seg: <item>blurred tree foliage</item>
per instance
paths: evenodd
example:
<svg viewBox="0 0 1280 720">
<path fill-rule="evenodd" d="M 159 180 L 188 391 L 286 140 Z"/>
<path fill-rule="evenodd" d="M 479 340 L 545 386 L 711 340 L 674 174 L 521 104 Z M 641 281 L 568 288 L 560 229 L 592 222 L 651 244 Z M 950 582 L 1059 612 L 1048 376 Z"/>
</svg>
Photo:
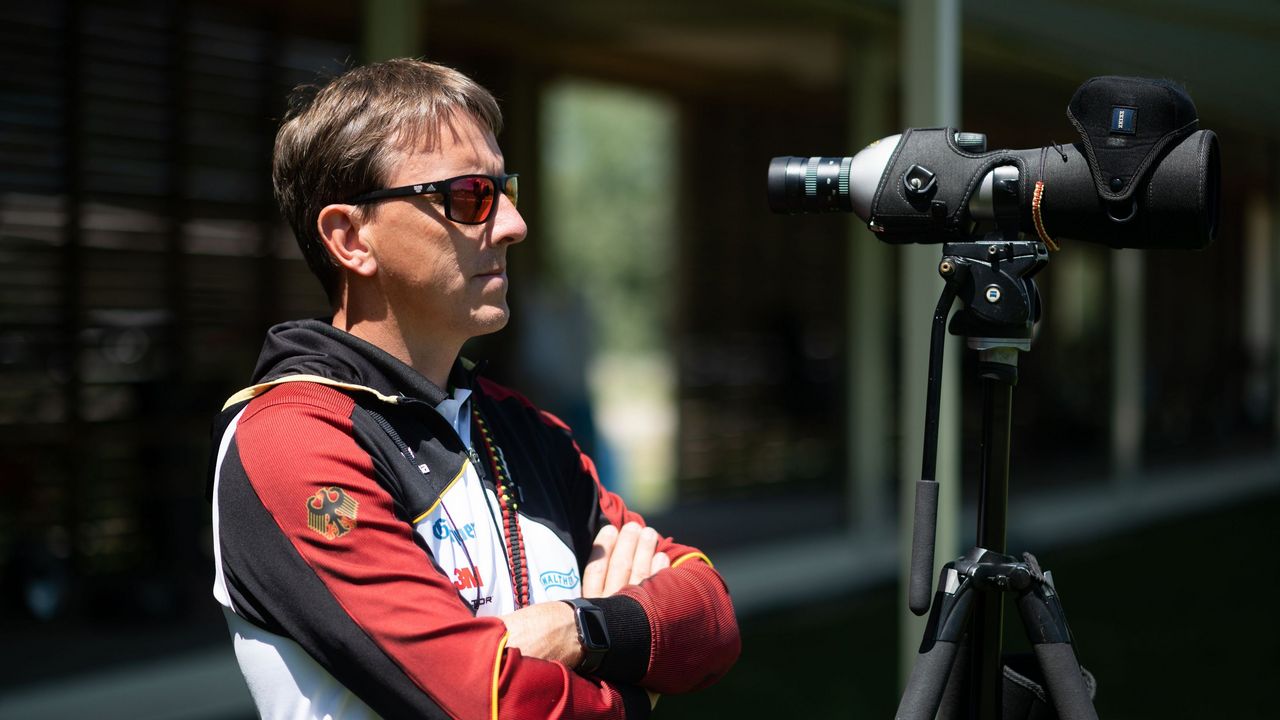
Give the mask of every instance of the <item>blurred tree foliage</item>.
<svg viewBox="0 0 1280 720">
<path fill-rule="evenodd" d="M 575 292 L 588 305 L 597 350 L 606 353 L 661 351 L 667 349 L 667 323 L 676 292 L 672 258 L 676 211 L 676 147 L 677 114 L 673 102 L 629 89 L 570 80 L 556 85 L 546 94 L 543 109 L 544 187 L 538 188 L 545 204 L 545 237 L 551 258 L 550 281 L 557 289 Z"/>
</svg>

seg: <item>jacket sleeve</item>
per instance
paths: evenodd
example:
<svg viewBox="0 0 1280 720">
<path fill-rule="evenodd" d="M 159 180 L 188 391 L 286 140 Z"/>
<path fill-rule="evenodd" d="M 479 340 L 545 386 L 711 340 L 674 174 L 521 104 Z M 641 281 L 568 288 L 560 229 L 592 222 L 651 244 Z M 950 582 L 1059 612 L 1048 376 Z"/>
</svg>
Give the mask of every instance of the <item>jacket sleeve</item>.
<svg viewBox="0 0 1280 720">
<path fill-rule="evenodd" d="M 265 629 L 296 641 L 329 673 L 384 717 L 450 717 L 627 718 L 648 716 L 648 698 L 639 687 L 582 677 L 558 663 L 523 657 L 518 650 L 506 649 L 506 629 L 500 618 L 476 618 L 397 512 L 393 499 L 377 480 L 374 463 L 353 437 L 351 398 L 326 388 L 296 384 L 254 399 L 241 414 L 220 467 L 216 497 L 222 570 L 235 612 Z"/>
<path fill-rule="evenodd" d="M 739 631 L 728 588 L 705 554 L 663 535 L 656 549 L 671 558 L 671 566 L 636 585 L 627 586 L 611 597 L 592 599 L 604 611 L 613 646 L 597 674 L 603 678 L 630 683 L 664 694 L 688 692 L 708 686 L 724 675 L 736 661 L 741 649 Z M 631 521 L 645 527 L 645 518 L 627 508 L 621 498 L 605 489 L 600 482 L 593 461 L 573 443 L 579 491 L 591 496 L 589 511 L 594 515 L 586 523 L 594 532 L 606 522 L 619 527 Z M 567 426 L 548 414 L 547 421 L 568 430 Z"/>
</svg>

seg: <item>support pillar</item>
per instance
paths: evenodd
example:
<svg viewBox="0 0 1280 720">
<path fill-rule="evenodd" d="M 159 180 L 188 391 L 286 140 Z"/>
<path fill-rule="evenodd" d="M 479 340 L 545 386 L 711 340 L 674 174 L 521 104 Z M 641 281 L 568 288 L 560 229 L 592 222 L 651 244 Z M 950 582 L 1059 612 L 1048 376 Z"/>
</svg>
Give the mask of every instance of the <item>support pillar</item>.
<svg viewBox="0 0 1280 720">
<path fill-rule="evenodd" d="M 944 285 L 936 270 L 941 257 L 939 245 L 910 245 L 894 249 L 901 257 L 899 284 L 901 362 L 899 402 L 900 434 L 899 458 L 900 520 L 900 582 L 899 669 L 900 687 L 905 685 L 925 627 L 925 618 L 916 618 L 907 608 L 908 584 L 915 483 L 920 477 L 924 411 L 926 399 L 930 329 L 934 308 Z M 902 123 L 907 127 L 958 126 L 960 119 L 960 47 L 961 5 L 959 0 L 904 0 L 901 27 Z M 944 563 L 959 555 L 960 433 L 959 353 L 965 349 L 948 334 L 945 356 L 939 423 L 938 480 L 940 484 L 934 578 Z"/>
<path fill-rule="evenodd" d="M 1112 475 L 1120 491 L 1130 490 L 1140 471 L 1145 418 L 1144 404 L 1145 324 L 1145 259 L 1141 250 L 1115 250 L 1112 259 L 1112 306 L 1114 310 L 1112 335 L 1111 462 Z"/>
<path fill-rule="evenodd" d="M 1272 203 L 1264 192 L 1258 192 L 1247 199 L 1245 211 L 1245 246 L 1242 261 L 1241 275 L 1244 285 L 1242 295 L 1243 331 L 1247 365 L 1243 400 L 1246 416 L 1251 422 L 1261 424 L 1271 420 L 1280 433 L 1280 409 L 1273 404 L 1280 401 L 1280 365 L 1277 361 L 1277 290 L 1280 286 L 1280 261 L 1274 248 L 1280 239 Z"/>
<path fill-rule="evenodd" d="M 856 217 L 850 223 L 848 258 L 848 282 L 849 394 L 847 399 L 849 470 L 847 494 L 851 532 L 867 540 L 876 538 L 891 525 L 892 499 L 893 430 L 886 419 L 893 417 L 891 322 L 893 318 L 892 284 L 893 249 L 882 242 Z M 892 42 L 879 35 L 860 37 L 850 41 L 850 139 L 846 146 L 848 154 L 855 154 L 870 142 L 893 133 L 894 114 L 889 104 L 892 93 Z"/>
</svg>

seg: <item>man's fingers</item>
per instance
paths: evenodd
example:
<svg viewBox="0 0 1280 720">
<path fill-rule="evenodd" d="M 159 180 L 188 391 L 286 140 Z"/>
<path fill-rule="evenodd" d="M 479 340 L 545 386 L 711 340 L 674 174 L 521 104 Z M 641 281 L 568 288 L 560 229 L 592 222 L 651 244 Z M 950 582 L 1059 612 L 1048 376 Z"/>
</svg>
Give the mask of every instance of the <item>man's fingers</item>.
<svg viewBox="0 0 1280 720">
<path fill-rule="evenodd" d="M 670 567 L 671 562 L 669 556 L 665 553 L 659 552 L 654 554 L 653 558 L 650 565 L 650 576 L 658 573 L 659 571 Z"/>
<path fill-rule="evenodd" d="M 618 529 L 611 524 L 606 524 L 596 536 L 588 562 L 584 569 L 582 579 L 582 597 L 601 597 L 605 595 L 604 588 L 610 559 L 618 538 Z"/>
<path fill-rule="evenodd" d="M 646 527 L 640 533 L 633 559 L 629 581 L 630 584 L 638 584 L 652 574 L 651 568 L 659 538 L 658 534 L 652 527 Z"/>
<path fill-rule="evenodd" d="M 592 552 L 584 569 L 582 579 L 582 597 L 602 597 L 609 596 L 628 584 L 638 584 L 659 570 L 670 566 L 670 558 L 663 553 L 658 553 L 656 549 L 661 537 L 654 529 L 641 527 L 638 523 L 628 522 L 620 529 L 608 524 L 600 530 L 593 544 Z"/>
<path fill-rule="evenodd" d="M 641 528 L 637 523 L 629 522 L 622 527 L 618 534 L 617 540 L 608 563 L 608 570 L 604 584 L 603 596 L 608 596 L 629 583 L 636 549 L 641 533 Z"/>
</svg>

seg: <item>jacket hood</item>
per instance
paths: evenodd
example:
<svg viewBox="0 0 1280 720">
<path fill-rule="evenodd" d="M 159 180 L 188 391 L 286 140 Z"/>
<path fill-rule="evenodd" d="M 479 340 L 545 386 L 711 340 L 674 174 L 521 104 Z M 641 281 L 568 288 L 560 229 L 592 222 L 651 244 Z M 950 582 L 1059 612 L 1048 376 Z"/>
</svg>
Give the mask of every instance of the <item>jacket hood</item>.
<svg viewBox="0 0 1280 720">
<path fill-rule="evenodd" d="M 290 375 L 316 375 L 341 383 L 366 387 L 386 396 L 401 396 L 423 401 L 435 407 L 449 395 L 417 371 L 378 347 L 320 319 L 309 319 L 280 323 L 269 330 L 253 374 L 252 384 L 266 383 Z M 468 388 L 472 387 L 472 374 L 459 360 L 451 370 L 450 385 Z"/>
</svg>

